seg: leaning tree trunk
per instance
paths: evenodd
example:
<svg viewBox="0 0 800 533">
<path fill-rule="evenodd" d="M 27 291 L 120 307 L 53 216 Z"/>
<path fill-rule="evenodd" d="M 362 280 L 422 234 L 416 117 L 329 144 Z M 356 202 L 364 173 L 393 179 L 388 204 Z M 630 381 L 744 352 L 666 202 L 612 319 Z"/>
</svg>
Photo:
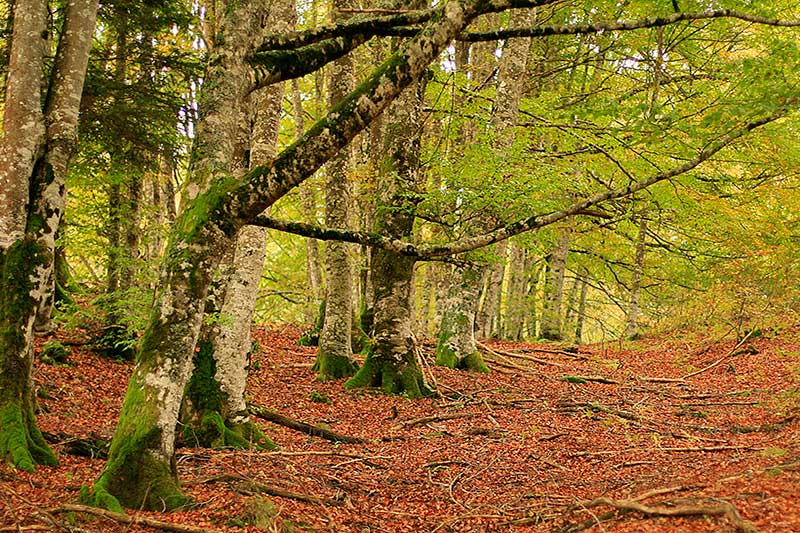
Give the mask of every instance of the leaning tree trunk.
<svg viewBox="0 0 800 533">
<path fill-rule="evenodd" d="M 260 29 L 260 24 L 250 20 L 247 2 L 224 11 L 222 45 L 212 51 L 206 74 L 193 156 L 209 164 L 194 165 L 186 189 L 186 204 L 171 233 L 151 318 L 142 342 L 104 470 L 87 499 L 105 507 L 121 510 L 121 504 L 132 508 L 163 509 L 176 507 L 185 501 L 178 487 L 174 456 L 175 431 L 182 394 L 191 371 L 191 365 L 203 317 L 203 306 L 214 270 L 241 226 L 256 221 L 263 211 L 312 174 L 358 134 L 396 98 L 403 89 L 421 77 L 427 66 L 458 33 L 477 15 L 480 4 L 448 2 L 435 19 L 406 48 L 394 54 L 338 106 L 268 165 L 256 167 L 240 178 L 230 177 L 225 163 L 233 159 L 229 112 L 235 111 L 235 103 L 253 87 L 251 73 L 242 68 L 241 59 L 248 55 L 247 44 L 241 41 Z M 270 57 L 253 56 L 252 61 L 262 61 L 259 73 L 284 73 L 279 69 L 305 65 L 290 51 L 283 51 L 275 64 Z"/>
<path fill-rule="evenodd" d="M 358 370 L 352 354 L 353 304 L 351 263 L 347 244 L 339 241 L 331 241 L 326 244 L 324 252 L 326 283 L 325 314 L 314 368 L 321 380 L 335 379 L 352 376 Z M 325 186 L 325 223 L 327 227 L 349 228 L 349 220 L 351 189 L 350 181 L 351 151 L 349 147 L 342 150 L 327 166 Z M 352 57 L 346 56 L 337 60 L 330 66 L 328 86 L 330 106 L 335 106 L 347 95 L 352 84 L 354 67 Z M 334 11 L 350 8 L 352 4 L 347 0 L 334 0 Z"/>
<path fill-rule="evenodd" d="M 32 385 L 33 327 L 40 306 L 49 299 L 53 288 L 55 237 L 64 209 L 66 194 L 65 182 L 68 167 L 77 145 L 77 120 L 96 16 L 97 3 L 90 0 L 73 0 L 68 3 L 56 60 L 47 89 L 48 96 L 44 113 L 41 108 L 47 13 L 47 4 L 42 0 L 16 1 L 14 8 L 14 28 L 4 114 L 4 130 L 0 154 L 0 318 L 0 456 L 21 469 L 32 471 L 35 464 L 55 464 L 56 459 L 45 443 L 35 422 Z"/>
</svg>

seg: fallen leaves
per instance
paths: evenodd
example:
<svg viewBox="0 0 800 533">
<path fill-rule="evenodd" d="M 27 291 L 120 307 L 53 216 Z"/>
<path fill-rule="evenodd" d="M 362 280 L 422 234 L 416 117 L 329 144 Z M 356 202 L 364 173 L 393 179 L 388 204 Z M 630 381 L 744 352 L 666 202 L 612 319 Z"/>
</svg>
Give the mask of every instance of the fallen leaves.
<svg viewBox="0 0 800 533">
<path fill-rule="evenodd" d="M 289 520 L 298 531 L 391 532 L 448 531 L 605 531 L 610 533 L 675 531 L 695 533 L 752 526 L 763 533 L 800 532 L 800 513 L 796 508 L 800 455 L 800 360 L 787 354 L 800 353 L 800 331 L 786 331 L 776 339 L 749 339 L 744 343 L 714 339 L 689 346 L 675 338 L 635 342 L 621 351 L 605 346 L 580 347 L 578 352 L 544 345 L 486 342 L 491 367 L 505 371 L 476 375 L 429 365 L 427 371 L 444 397 L 415 400 L 386 396 L 374 390 L 344 391 L 341 381 L 319 382 L 310 367 L 315 349 L 296 346 L 297 330 L 285 327 L 255 331 L 263 351 L 254 355 L 248 390 L 251 402 L 302 424 L 303 432 L 260 420 L 262 430 L 282 446 L 281 452 L 179 449 L 178 468 L 184 491 L 194 499 L 195 506 L 172 514 L 129 512 L 136 519 L 122 525 L 115 517 L 79 512 L 69 521 L 54 509 L 71 510 L 81 485 L 93 483 L 103 466 L 103 459 L 67 455 L 72 444 L 110 439 L 131 367 L 101 359 L 78 346 L 73 348 L 72 366 L 36 366 L 36 384 L 48 387 L 50 397 L 39 400 L 45 410 L 38 415 L 43 430 L 57 436 L 60 465 L 25 475 L 0 465 L 0 531 L 53 530 L 75 526 L 94 533 L 163 531 L 168 523 L 187 530 L 253 533 L 260 530 L 245 520 L 253 498 L 267 497 L 275 504 L 275 528 Z M 430 364 L 431 348 L 423 344 L 419 356 Z M 605 380 L 560 380 L 564 375 Z M 341 438 L 320 439 L 318 429 Z M 313 401 L 324 395 L 331 403 Z"/>
</svg>

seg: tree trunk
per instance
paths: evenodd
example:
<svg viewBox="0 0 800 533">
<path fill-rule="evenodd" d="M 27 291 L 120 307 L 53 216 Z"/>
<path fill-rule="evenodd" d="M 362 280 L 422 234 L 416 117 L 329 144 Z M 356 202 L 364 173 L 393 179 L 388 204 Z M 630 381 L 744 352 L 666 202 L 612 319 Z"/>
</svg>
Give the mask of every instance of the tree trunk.
<svg viewBox="0 0 800 533">
<path fill-rule="evenodd" d="M 496 338 L 500 336 L 500 315 L 502 299 L 502 289 L 508 258 L 508 241 L 503 241 L 495 245 L 494 252 L 499 258 L 490 266 L 486 286 L 483 304 L 476 318 L 476 334 L 483 338 Z"/>
<path fill-rule="evenodd" d="M 580 294 L 578 307 L 575 327 L 574 342 L 577 344 L 581 344 L 583 340 L 583 330 L 585 321 L 587 297 L 589 286 L 585 278 L 581 278 L 580 282 L 581 282 Z"/>
<path fill-rule="evenodd" d="M 315 239 L 306 238 L 306 260 L 307 290 L 304 314 L 307 323 L 313 323 L 321 300 L 322 280 L 319 246 Z M 298 79 L 291 81 L 293 109 L 295 121 L 295 140 L 300 139 L 305 131 L 304 113 Z M 311 223 L 318 223 L 316 199 L 314 191 L 306 181 L 300 188 L 302 206 Z"/>
<path fill-rule="evenodd" d="M 14 8 L 14 26 L 4 114 L 4 131 L 0 153 L 0 321 L 0 455 L 22 470 L 33 470 L 35 464 L 55 464 L 56 459 L 43 440 L 34 420 L 32 383 L 33 327 L 40 306 L 51 297 L 56 235 L 65 204 L 65 183 L 68 166 L 77 145 L 77 119 L 94 28 L 97 4 L 89 0 L 73 0 L 68 3 L 56 60 L 47 91 L 48 96 L 44 113 L 41 108 L 43 89 L 42 82 L 47 6 L 43 0 L 16 1 Z"/>
<path fill-rule="evenodd" d="M 347 244 L 339 241 L 330 241 L 325 246 L 324 253 L 326 280 L 326 302 L 323 326 L 320 336 L 318 352 L 314 368 L 321 380 L 335 379 L 352 376 L 357 369 L 354 359 L 351 339 L 353 326 L 353 296 L 351 263 Z M 327 227 L 349 228 L 349 217 L 351 198 L 350 174 L 351 168 L 351 148 L 347 147 L 328 163 L 325 184 L 325 223 Z M 354 70 L 352 57 L 346 56 L 337 60 L 330 66 L 328 86 L 328 104 L 332 107 L 339 103 L 350 91 Z M 338 11 L 352 6 L 348 0 L 334 0 L 333 10 Z"/>
<path fill-rule="evenodd" d="M 521 340 L 524 320 L 528 307 L 528 300 L 525 288 L 527 277 L 526 258 L 527 250 L 515 243 L 511 243 L 508 267 L 509 271 L 509 277 L 506 300 L 505 318 L 502 330 L 503 337 L 512 340 Z"/>
<path fill-rule="evenodd" d="M 460 268 L 455 271 L 440 329 L 439 342 L 437 348 L 437 364 L 481 372 L 489 371 L 475 345 L 476 318 L 487 267 L 479 268 Z M 516 120 L 518 115 L 530 39 L 508 39 L 499 66 L 497 88 L 492 118 L 496 136 L 494 147 L 502 152 L 511 149 L 516 137 Z M 532 24 L 534 16 L 532 9 L 512 11 L 511 20 L 517 20 L 522 27 Z M 485 231 L 487 222 L 482 221 L 474 225 L 474 231 L 480 232 Z M 493 50 L 490 57 L 495 58 Z"/>
<path fill-rule="evenodd" d="M 413 336 L 413 306 L 412 295 L 414 259 L 406 256 L 398 256 L 381 249 L 373 249 L 371 261 L 371 276 L 374 293 L 374 343 L 366 357 L 364 365 L 346 384 L 347 388 L 366 387 L 380 387 L 390 394 L 404 393 L 411 397 L 418 397 L 429 392 L 417 361 Z M 394 238 L 409 239 L 413 234 L 414 216 L 408 210 L 408 197 L 414 194 L 419 186 L 420 122 L 421 105 L 424 93 L 424 83 L 418 82 L 395 100 L 387 114 L 384 135 L 384 157 L 378 180 L 378 196 L 374 218 L 374 231 Z"/>
<path fill-rule="evenodd" d="M 436 364 L 448 367 L 480 372 L 489 372 L 477 348 L 473 325 L 475 321 L 476 308 L 480 295 L 484 269 L 479 267 L 459 266 L 455 270 L 451 283 L 446 312 L 441 325 L 436 354 Z"/>
<path fill-rule="evenodd" d="M 247 3 L 229 6 L 220 25 L 225 33 L 211 54 L 203 88 L 202 110 L 193 152 L 194 161 L 184 197 L 186 204 L 172 231 L 149 325 L 143 339 L 104 471 L 94 486 L 93 503 L 120 511 L 122 506 L 153 509 L 174 508 L 185 501 L 178 488 L 174 457 L 174 435 L 182 394 L 189 375 L 203 315 L 203 305 L 213 272 L 237 231 L 307 178 L 348 143 L 407 87 L 421 76 L 427 66 L 478 13 L 479 4 L 468 2 L 464 7 L 453 2 L 407 46 L 374 71 L 352 94 L 268 165 L 256 167 L 239 178 L 231 177 L 226 163 L 234 159 L 232 137 L 238 133 L 230 126 L 245 123 L 235 106 L 252 85 L 252 77 L 242 61 L 251 46 L 245 41 L 260 24 L 251 23 Z"/>
<path fill-rule="evenodd" d="M 626 318 L 625 337 L 630 340 L 635 340 L 640 336 L 639 327 L 641 280 L 644 268 L 644 264 L 646 249 L 647 225 L 647 215 L 646 211 L 640 214 L 638 233 L 636 244 L 635 257 L 633 268 L 628 311 Z"/>
<path fill-rule="evenodd" d="M 186 391 L 182 417 L 185 424 L 183 435 L 187 441 L 195 445 L 216 448 L 224 447 L 245 448 L 275 448 L 274 444 L 250 421 L 245 399 L 248 359 L 252 346 L 251 329 L 266 252 L 266 229 L 254 226 L 244 226 L 238 232 L 234 251 L 226 257 L 214 283 L 215 294 L 208 304 L 218 303 L 216 309 L 205 308 L 207 316 L 211 312 L 216 315 L 204 323 L 200 333 L 199 350 L 195 356 L 195 368 Z M 249 164 L 253 166 L 265 164 L 274 159 L 275 155 L 284 87 L 284 83 L 279 83 L 260 90 L 236 103 L 247 115 L 252 115 L 252 131 L 241 136 L 241 144 L 233 145 L 232 158 L 229 164 L 232 172 Z M 290 31 L 294 26 L 285 22 L 293 19 L 292 5 L 288 1 L 271 5 L 267 24 L 277 31 Z"/>
<path fill-rule="evenodd" d="M 570 241 L 570 228 L 564 227 L 559 230 L 557 243 L 547 259 L 547 268 L 545 282 L 540 335 L 542 339 L 558 341 L 563 339 L 562 322 L 562 317 L 564 278 Z"/>
</svg>

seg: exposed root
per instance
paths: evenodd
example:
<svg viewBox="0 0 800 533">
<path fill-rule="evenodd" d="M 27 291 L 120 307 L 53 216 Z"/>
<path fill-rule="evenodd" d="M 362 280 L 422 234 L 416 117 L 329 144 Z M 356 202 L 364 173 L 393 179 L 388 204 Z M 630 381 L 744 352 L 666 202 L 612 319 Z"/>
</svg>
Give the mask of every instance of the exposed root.
<svg viewBox="0 0 800 533">
<path fill-rule="evenodd" d="M 610 498 L 603 497 L 581 502 L 572 507 L 587 510 L 604 505 L 612 507 L 616 510 L 600 515 L 594 515 L 590 518 L 578 524 L 569 524 L 560 529 L 560 533 L 573 533 L 587 529 L 597 524 L 631 512 L 637 512 L 649 517 L 719 516 L 725 517 L 735 526 L 736 530 L 742 533 L 758 533 L 757 528 L 750 522 L 743 519 L 734 505 L 728 502 L 718 501 L 711 505 L 680 504 L 672 505 L 666 504 L 651 506 L 640 503 L 636 499 L 628 500 L 615 500 Z"/>
<path fill-rule="evenodd" d="M 269 410 L 262 406 L 248 402 L 248 407 L 251 413 L 256 416 L 263 419 L 309 435 L 322 438 L 334 442 L 338 442 L 350 444 L 360 444 L 366 442 L 364 439 L 341 434 L 322 428 L 292 419 Z"/>
<path fill-rule="evenodd" d="M 65 504 L 58 508 L 53 510 L 53 512 L 80 512 L 94 515 L 110 519 L 120 523 L 135 525 L 144 525 L 166 531 L 181 533 L 220 533 L 220 530 L 192 526 L 167 522 L 143 516 L 132 516 L 103 509 L 89 506 L 74 504 Z"/>
</svg>

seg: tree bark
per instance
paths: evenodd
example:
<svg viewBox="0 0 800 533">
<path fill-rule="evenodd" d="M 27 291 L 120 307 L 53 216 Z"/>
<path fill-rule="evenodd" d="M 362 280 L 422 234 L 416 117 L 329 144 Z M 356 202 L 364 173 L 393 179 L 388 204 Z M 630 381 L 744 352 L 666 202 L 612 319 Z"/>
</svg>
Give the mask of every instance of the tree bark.
<svg viewBox="0 0 800 533">
<path fill-rule="evenodd" d="M 498 258 L 490 267 L 485 292 L 483 304 L 476 318 L 477 335 L 484 338 L 496 338 L 500 336 L 502 293 L 502 288 L 508 260 L 508 241 L 502 241 L 495 246 L 494 251 Z"/>
<path fill-rule="evenodd" d="M 484 264 L 479 268 L 456 268 L 440 329 L 439 342 L 437 348 L 437 364 L 451 367 L 484 372 L 488 370 L 475 344 L 476 319 L 481 293 L 488 268 Z M 510 39 L 505 43 L 504 52 L 499 65 L 497 89 L 492 115 L 492 123 L 495 129 L 495 148 L 501 152 L 509 150 L 514 143 L 516 136 L 516 120 L 518 115 L 529 46 L 529 39 Z M 533 23 L 535 12 L 531 10 L 512 11 L 512 20 L 523 26 Z M 485 231 L 489 221 L 484 220 L 476 224 L 476 232 Z M 493 50 L 489 55 L 489 59 L 494 60 Z"/>
<path fill-rule="evenodd" d="M 449 367 L 479 372 L 488 372 L 489 368 L 485 364 L 477 347 L 474 330 L 476 308 L 484 275 L 484 268 L 469 266 L 458 266 L 455 270 L 448 297 L 447 308 L 442 321 L 436 352 L 436 364 Z"/>
<path fill-rule="evenodd" d="M 521 340 L 524 320 L 528 307 L 526 285 L 527 276 L 526 261 L 527 251 L 516 243 L 510 243 L 511 250 L 508 263 L 509 277 L 506 302 L 505 319 L 502 330 L 503 337 L 513 340 Z"/>
<path fill-rule="evenodd" d="M 545 275 L 545 279 L 543 305 L 540 328 L 540 338 L 548 340 L 558 341 L 563 339 L 562 322 L 563 293 L 566 264 L 569 248 L 571 231 L 567 226 L 559 229 L 557 242 L 547 259 L 547 269 Z"/>
<path fill-rule="evenodd" d="M 252 346 L 251 329 L 266 252 L 266 229 L 254 226 L 244 226 L 238 232 L 234 251 L 225 258 L 214 283 L 214 298 L 209 298 L 209 304 L 217 302 L 217 308 L 205 310 L 216 315 L 207 319 L 200 332 L 200 350 L 196 353 L 194 371 L 187 388 L 182 411 L 185 424 L 183 435 L 188 442 L 205 447 L 274 448 L 274 444 L 251 422 L 245 400 L 248 360 Z M 241 94 L 235 105 L 253 119 L 251 131 L 241 136 L 242 144 L 234 146 L 229 166 L 232 172 L 247 165 L 255 166 L 268 163 L 275 157 L 284 85 L 280 83 L 260 90 L 251 95 Z M 258 12 L 269 12 L 266 25 L 279 31 L 293 30 L 293 5 L 287 1 L 269 5 L 252 2 L 254 31 L 260 30 Z"/>
<path fill-rule="evenodd" d="M 373 250 L 371 261 L 371 276 L 374 293 L 374 343 L 366 357 L 363 367 L 346 384 L 347 388 L 366 387 L 380 387 L 390 394 L 404 393 L 411 397 L 418 397 L 428 392 L 416 357 L 413 335 L 413 290 L 414 258 L 400 257 L 381 249 Z M 417 82 L 396 99 L 387 113 L 384 135 L 384 155 L 377 184 L 378 194 L 374 219 L 374 231 L 394 238 L 409 239 L 413 234 L 414 217 L 410 197 L 416 193 L 420 183 L 419 157 L 421 132 L 420 119 L 424 88 L 424 82 Z"/>
<path fill-rule="evenodd" d="M 322 330 L 320 334 L 318 352 L 314 368 L 321 380 L 335 379 L 352 376 L 357 370 L 352 354 L 353 304 L 352 277 L 351 263 L 347 243 L 332 240 L 325 246 L 324 255 L 326 278 L 325 312 Z M 351 169 L 351 149 L 347 146 L 327 164 L 325 186 L 325 222 L 327 226 L 348 228 L 351 197 L 350 173 Z M 330 64 L 328 87 L 328 104 L 332 107 L 338 104 L 351 89 L 354 69 L 352 57 L 344 56 Z M 333 9 L 337 11 L 351 7 L 351 3 L 346 0 L 334 0 Z"/>
<path fill-rule="evenodd" d="M 94 28 L 97 3 L 90 0 L 71 0 L 67 6 L 55 64 L 48 84 L 45 111 L 41 110 L 47 4 L 41 0 L 17 1 L 14 8 L 14 31 L 10 56 L 10 68 L 4 114 L 4 131 L 0 152 L 0 327 L 0 455 L 22 470 L 33 470 L 35 464 L 55 464 L 56 460 L 44 441 L 34 419 L 32 384 L 33 326 L 40 306 L 51 297 L 56 235 L 65 203 L 65 182 L 68 167 L 77 144 L 77 118 Z"/>
<path fill-rule="evenodd" d="M 313 323 L 319 306 L 322 288 L 322 279 L 319 246 L 318 242 L 311 238 L 306 238 L 306 259 L 307 291 L 304 315 L 307 323 Z M 295 140 L 300 139 L 305 131 L 305 121 L 298 79 L 294 79 L 291 83 L 293 110 L 295 122 Z M 300 188 L 302 206 L 308 218 L 314 223 L 318 222 L 315 192 L 306 181 Z"/>
<path fill-rule="evenodd" d="M 648 222 L 646 210 L 639 215 L 639 224 L 635 252 L 635 258 L 633 267 L 630 291 L 630 298 L 625 328 L 625 337 L 630 340 L 634 340 L 640 336 L 639 328 L 641 279 L 643 274 L 646 249 L 647 225 Z"/>
</svg>

